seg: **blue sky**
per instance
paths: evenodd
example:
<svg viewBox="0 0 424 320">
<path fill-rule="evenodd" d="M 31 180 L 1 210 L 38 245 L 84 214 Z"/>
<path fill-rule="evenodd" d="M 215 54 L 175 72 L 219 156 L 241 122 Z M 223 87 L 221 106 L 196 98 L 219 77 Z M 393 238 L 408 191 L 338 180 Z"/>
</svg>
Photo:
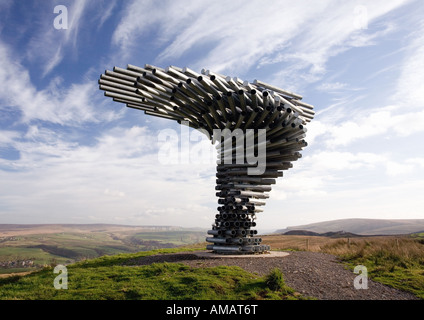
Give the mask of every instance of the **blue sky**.
<svg viewBox="0 0 424 320">
<path fill-rule="evenodd" d="M 386 0 L 364 1 L 219 1 L 118 1 L 114 0 L 66 1 L 16 1 L 0 0 L 0 203 L 0 223 L 114 223 L 138 225 L 177 225 L 185 227 L 210 227 L 216 212 L 214 163 L 195 161 L 167 165 L 157 160 L 162 144 L 157 140 L 162 129 L 180 131 L 179 125 L 162 119 L 150 118 L 142 113 L 111 101 L 98 88 L 97 81 L 101 73 L 116 66 L 125 68 L 126 64 L 188 67 L 199 72 L 202 68 L 251 81 L 258 79 L 302 95 L 305 102 L 315 105 L 316 117 L 308 126 L 307 139 L 309 146 L 303 150 L 303 156 L 275 185 L 263 213 L 258 216 L 258 229 L 269 230 L 319 221 L 347 218 L 386 218 L 391 219 L 424 218 L 424 124 L 424 7 L 421 1 Z M 54 23 L 59 14 L 53 10 L 58 4 L 67 8 L 67 29 L 56 29 Z M 207 140 L 190 143 L 191 148 L 207 145 Z"/>
</svg>

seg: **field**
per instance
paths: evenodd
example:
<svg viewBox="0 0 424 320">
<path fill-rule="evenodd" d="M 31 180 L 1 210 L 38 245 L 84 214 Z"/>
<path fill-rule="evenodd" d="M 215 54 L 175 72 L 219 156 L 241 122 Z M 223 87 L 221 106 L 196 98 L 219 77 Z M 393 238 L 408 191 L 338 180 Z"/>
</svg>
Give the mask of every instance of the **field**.
<svg viewBox="0 0 424 320">
<path fill-rule="evenodd" d="M 170 248 L 203 241 L 205 232 L 201 231 L 181 230 L 163 230 L 165 228 L 131 227 L 96 225 L 90 227 L 84 226 L 50 226 L 43 225 L 30 228 L 20 228 L 14 227 L 6 229 L 0 229 L 0 274 L 6 274 L 24 272 L 35 270 L 51 264 L 68 264 L 78 261 L 95 258 L 100 256 L 143 251 L 165 248 Z"/>
<path fill-rule="evenodd" d="M 320 252 L 322 247 L 329 244 L 336 242 L 338 240 L 329 237 L 313 236 L 291 235 L 276 235 L 266 235 L 262 236 L 262 242 L 267 244 L 271 246 L 272 250 L 291 251 L 305 251 Z"/>
<path fill-rule="evenodd" d="M 204 231 L 172 230 L 123 230 L 96 231 L 64 232 L 59 233 L 27 234 L 3 237 L 0 249 L 2 259 L 25 261 L 32 255 L 34 266 L 17 266 L 14 270 L 19 271 L 38 270 L 24 276 L 11 276 L 0 278 L 0 299 L 154 299 L 229 299 L 233 300 L 256 299 L 303 299 L 303 297 L 286 286 L 281 272 L 275 270 L 266 276 L 259 276 L 248 272 L 238 267 L 224 267 L 192 268 L 180 263 L 155 263 L 150 265 L 134 267 L 125 264 L 136 258 L 154 254 L 198 250 L 205 250 Z M 274 235 L 263 235 L 263 243 L 269 244 L 273 250 L 295 251 L 304 250 L 327 253 L 335 255 L 350 268 L 360 264 L 366 266 L 371 279 L 402 290 L 408 291 L 424 300 L 424 234 L 416 234 L 411 236 L 381 236 L 350 238 L 334 238 L 318 236 Z M 70 286 L 68 290 L 57 290 L 52 287 L 53 266 L 64 263 L 68 268 Z M 11 268 L 4 268 L 5 273 L 10 273 Z"/>
<path fill-rule="evenodd" d="M 374 280 L 399 289 L 411 292 L 422 299 L 424 299 L 424 234 L 418 233 L 410 236 L 381 236 L 335 239 L 326 237 L 314 236 L 299 236 L 273 235 L 263 236 L 263 242 L 271 245 L 274 250 L 304 250 L 327 253 L 337 256 L 352 269 L 358 265 L 364 265 L 367 269 L 369 277 Z"/>
</svg>

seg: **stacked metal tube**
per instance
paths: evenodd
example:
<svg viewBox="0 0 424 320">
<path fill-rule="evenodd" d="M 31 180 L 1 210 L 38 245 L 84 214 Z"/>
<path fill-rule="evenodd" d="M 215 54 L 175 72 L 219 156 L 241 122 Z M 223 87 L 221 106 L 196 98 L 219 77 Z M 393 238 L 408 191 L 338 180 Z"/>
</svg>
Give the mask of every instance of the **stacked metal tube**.
<svg viewBox="0 0 424 320">
<path fill-rule="evenodd" d="M 257 236 L 257 231 L 253 229 L 256 225 L 256 214 L 262 212 L 272 184 L 276 184 L 276 179 L 282 176 L 283 171 L 292 167 L 292 163 L 301 157 L 300 151 L 307 145 L 304 139 L 306 132 L 306 126 L 314 117 L 313 106 L 301 101 L 302 96 L 257 80 L 251 83 L 204 70 L 200 74 L 190 69 L 171 66 L 165 69 L 146 64 L 143 68 L 128 64 L 126 69 L 115 67 L 100 76 L 99 85 L 101 90 L 105 91 L 105 96 L 111 97 L 114 101 L 126 104 L 130 108 L 142 110 L 147 115 L 173 120 L 204 132 L 216 146 L 218 153 L 216 187 L 219 207 L 214 222 L 206 240 L 209 244 L 207 249 L 220 253 L 261 253 L 269 251 L 270 247 L 261 243 L 262 239 Z M 245 151 L 246 144 L 238 145 L 237 137 L 221 135 L 224 129 L 234 132 L 238 131 L 243 137 L 252 133 L 255 151 L 266 150 L 266 168 L 259 173 L 251 174 L 249 170 L 254 166 L 248 160 Z"/>
</svg>

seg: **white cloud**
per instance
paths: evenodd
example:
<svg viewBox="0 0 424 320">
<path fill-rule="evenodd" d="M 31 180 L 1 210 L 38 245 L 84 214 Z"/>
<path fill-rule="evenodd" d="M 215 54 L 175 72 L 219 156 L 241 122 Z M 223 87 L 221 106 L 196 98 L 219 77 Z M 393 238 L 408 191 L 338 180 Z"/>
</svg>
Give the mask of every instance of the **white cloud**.
<svg viewBox="0 0 424 320">
<path fill-rule="evenodd" d="M 347 85 L 346 83 L 336 82 L 323 82 L 325 83 L 321 83 L 317 88 L 317 90 L 322 91 L 333 91 L 342 89 L 346 87 Z"/>
<path fill-rule="evenodd" d="M 383 111 L 378 109 L 373 112 L 365 111 L 358 111 L 358 114 L 354 118 L 332 126 L 329 130 L 331 137 L 326 143 L 329 147 L 333 146 L 347 145 L 359 139 L 362 139 L 381 134 L 386 133 L 388 129 L 392 127 L 394 119 L 391 116 L 391 111 Z"/>
<path fill-rule="evenodd" d="M 381 155 L 370 153 L 361 152 L 357 153 L 334 151 L 323 151 L 312 155 L 305 158 L 301 166 L 303 167 L 307 166 L 311 166 L 310 170 L 329 173 L 331 172 L 345 170 L 354 170 L 366 167 L 371 168 L 375 167 L 377 163 L 378 164 L 385 161 L 385 157 Z"/>
<path fill-rule="evenodd" d="M 315 4 L 315 13 L 309 20 L 307 17 L 296 20 L 301 36 L 294 38 L 288 49 L 283 51 L 271 59 L 271 63 L 284 62 L 290 66 L 282 69 L 272 76 L 270 81 L 277 83 L 290 84 L 295 92 L 302 84 L 320 81 L 327 72 L 326 65 L 328 60 L 352 48 L 368 46 L 376 44 L 379 38 L 396 30 L 396 26 L 390 23 L 386 24 L 383 30 L 374 31 L 375 27 L 371 29 L 372 23 L 391 11 L 408 2 L 406 1 L 375 1 L 364 4 L 355 1 L 342 3 L 330 1 L 325 3 L 321 2 Z M 364 19 L 357 15 L 362 12 L 366 12 L 366 28 L 360 28 L 357 19 Z M 358 6 L 364 9 L 357 11 Z M 302 12 L 297 14 L 302 18 Z"/>
<path fill-rule="evenodd" d="M 402 164 L 391 161 L 390 161 L 386 163 L 386 171 L 388 175 L 393 176 L 402 175 L 410 173 L 413 171 L 413 166 L 409 164 Z"/>
<path fill-rule="evenodd" d="M 403 50 L 405 59 L 399 63 L 400 76 L 395 83 L 391 96 L 380 100 L 382 104 L 366 109 L 367 99 L 353 103 L 347 97 L 341 98 L 341 100 L 326 108 L 317 112 L 318 124 L 311 124 L 311 128 L 318 127 L 317 133 L 312 135 L 313 141 L 319 135 L 328 134 L 325 138 L 326 147 L 334 147 L 347 146 L 354 142 L 370 138 L 385 136 L 386 137 L 409 137 L 415 134 L 421 133 L 424 129 L 423 125 L 424 121 L 424 51 L 422 47 L 424 24 L 420 23 L 419 28 L 408 37 L 408 42 Z M 318 88 L 327 89 L 331 87 L 325 83 Z M 334 112 L 338 112 L 339 117 L 334 117 Z M 382 71 L 389 70 L 391 68 L 383 68 Z M 393 103 L 388 106 L 388 102 Z"/>
<path fill-rule="evenodd" d="M 424 109 L 424 45 L 423 47 L 424 37 L 423 33 L 424 29 L 424 23 L 421 22 L 420 26 L 415 31 L 412 35 L 410 35 L 411 40 L 405 51 L 406 51 L 404 61 L 402 62 L 401 73 L 397 83 L 395 94 L 393 96 L 393 102 L 405 108 L 412 109 Z"/>
<path fill-rule="evenodd" d="M 328 125 L 325 124 L 318 120 L 315 120 L 308 124 L 307 129 L 307 140 L 308 146 L 310 146 L 314 145 L 316 138 L 326 133 L 328 129 Z"/>
<path fill-rule="evenodd" d="M 106 190 L 105 188 L 104 194 L 107 195 L 114 197 L 125 197 L 125 193 L 117 190 L 111 190 L 107 188 Z"/>
<path fill-rule="evenodd" d="M 90 3 L 83 0 L 77 0 L 70 3 L 66 3 L 67 13 L 67 29 L 56 30 L 53 23 L 56 16 L 54 13 L 55 4 L 51 2 L 43 4 L 42 16 L 33 27 L 37 29 L 37 32 L 32 32 L 33 36 L 29 39 L 26 55 L 29 60 L 41 65 L 43 70 L 41 76 L 44 77 L 47 75 L 62 62 L 67 52 L 77 52 L 77 41 L 81 25 L 84 22 L 83 15 Z"/>
<path fill-rule="evenodd" d="M 73 84 L 68 88 L 64 88 L 61 84 L 60 79 L 56 78 L 52 80 L 47 88 L 38 91 L 32 82 L 28 70 L 24 68 L 14 56 L 14 52 L 6 45 L 0 41 L 0 82 L 7 85 L 0 87 L 0 101 L 2 105 L 17 108 L 22 112 L 22 122 L 28 123 L 36 119 L 60 124 L 73 125 L 78 125 L 84 122 L 91 122 L 108 121 L 120 117 L 118 112 L 104 110 L 101 114 L 96 111 L 100 106 L 104 106 L 107 101 L 96 98 L 98 90 L 96 81 L 89 81 L 78 84 Z"/>
<path fill-rule="evenodd" d="M 405 163 L 410 164 L 416 165 L 417 166 L 421 168 L 424 168 L 424 158 L 410 158 L 405 161 Z"/>
<path fill-rule="evenodd" d="M 415 158 L 398 160 L 393 155 L 364 152 L 320 151 L 307 156 L 294 163 L 294 167 L 285 173 L 284 178 L 274 186 L 270 198 L 278 200 L 293 199 L 300 199 L 304 197 L 313 197 L 317 199 L 321 196 L 329 197 L 333 194 L 337 194 L 341 192 L 350 192 L 355 195 L 358 191 L 358 185 L 365 186 L 370 190 L 374 188 L 378 188 L 386 184 L 396 189 L 398 183 L 395 179 L 399 177 L 403 177 L 403 182 L 408 183 L 417 179 L 423 173 L 424 163 L 423 158 Z M 384 184 L 380 181 L 386 181 Z"/>
<path fill-rule="evenodd" d="M 98 11 L 98 13 L 95 20 L 98 20 L 99 22 L 97 26 L 99 30 L 103 25 L 112 15 L 117 3 L 117 0 L 104 0 L 96 6 Z M 100 9 L 97 8 L 101 7 L 100 8 Z"/>
<path fill-rule="evenodd" d="M 309 69 L 310 75 L 314 81 L 323 73 L 327 59 L 349 48 L 374 44 L 375 39 L 392 31 L 395 27 L 389 23 L 383 30 L 373 32 L 357 27 L 355 9 L 361 3 L 357 2 L 338 2 L 329 0 L 317 2 L 311 1 L 296 3 L 289 1 L 278 1 L 247 2 L 241 1 L 214 1 L 205 8 L 204 4 L 198 1 L 164 1 L 159 5 L 153 1 L 142 2 L 133 1 L 127 7 L 113 36 L 113 43 L 120 48 L 120 53 L 127 57 L 143 43 L 143 49 L 146 45 L 144 40 L 149 33 L 157 39 L 148 45 L 158 46 L 163 49 L 158 56 L 158 62 L 174 61 L 186 53 L 200 47 L 208 48 L 207 53 L 199 56 L 190 67 L 199 68 L 210 68 L 211 70 L 243 73 L 255 65 L 263 66 L 283 61 L 293 64 L 291 75 Z M 394 1 L 374 1 L 365 5 L 367 24 L 408 1 L 392 0 Z M 280 79 L 288 70 L 281 70 L 274 75 L 274 79 Z"/>
<path fill-rule="evenodd" d="M 78 40 L 84 28 L 95 29 L 91 26 L 96 25 L 98 30 L 111 17 L 112 12 L 116 5 L 116 0 L 93 0 L 89 1 L 81 0 L 70 1 L 66 0 L 60 2 L 51 0 L 42 4 L 42 10 L 37 11 L 40 16 L 32 25 L 32 30 L 27 33 L 31 34 L 25 54 L 27 59 L 31 62 L 41 67 L 42 71 L 40 76 L 45 77 L 51 73 L 54 69 L 62 63 L 65 58 L 76 60 L 80 53 L 84 48 L 80 46 Z M 54 26 L 54 19 L 63 12 L 55 14 L 53 10 L 57 4 L 64 5 L 67 9 L 67 29 L 56 29 Z"/>
<path fill-rule="evenodd" d="M 9 145 L 13 143 L 15 139 L 19 138 L 21 135 L 21 133 L 17 131 L 5 130 L 1 130 L 0 133 L 0 147 Z"/>
<path fill-rule="evenodd" d="M 407 137 L 420 132 L 424 131 L 423 122 L 424 124 L 424 111 L 410 112 L 401 112 L 405 110 L 399 106 L 387 106 L 368 110 L 360 109 L 354 113 L 350 119 L 338 119 L 334 120 L 330 114 L 328 118 L 321 119 L 321 121 L 315 119 L 315 123 L 310 124 L 312 134 L 310 136 L 308 130 L 308 139 L 311 138 L 311 142 L 315 141 L 319 135 L 326 135 L 322 141 L 329 148 L 334 148 L 342 146 L 347 146 L 358 141 L 384 135 L 387 137 Z"/>
<path fill-rule="evenodd" d="M 27 223 L 36 222 L 62 222 L 75 223 L 86 220 L 89 213 L 93 222 L 106 222 L 113 223 L 117 221 L 130 224 L 161 224 L 195 226 L 206 226 L 213 222 L 213 210 L 208 207 L 214 195 L 214 166 L 194 163 L 170 165 L 163 165 L 158 160 L 158 135 L 144 127 L 134 126 L 130 128 L 116 127 L 106 131 L 98 137 L 95 143 L 83 146 L 71 141 L 66 135 L 33 125 L 28 130 L 24 137 L 11 136 L 8 143 L 22 154 L 19 160 L 9 161 L 2 159 L 0 165 L 3 170 L 0 170 L 0 200 L 3 218 L 9 221 L 15 221 L 13 217 L 25 218 Z"/>
</svg>

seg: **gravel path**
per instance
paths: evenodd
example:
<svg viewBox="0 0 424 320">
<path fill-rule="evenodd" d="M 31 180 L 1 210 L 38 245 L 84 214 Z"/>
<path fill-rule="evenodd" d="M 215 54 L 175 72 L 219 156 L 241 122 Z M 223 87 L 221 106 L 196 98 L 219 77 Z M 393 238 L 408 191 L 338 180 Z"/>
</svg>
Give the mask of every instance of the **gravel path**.
<svg viewBox="0 0 424 320">
<path fill-rule="evenodd" d="M 283 272 L 285 281 L 287 285 L 303 295 L 306 296 L 324 300 L 416 300 L 418 298 L 411 294 L 368 280 L 368 289 L 355 289 L 353 285 L 356 274 L 349 270 L 345 269 L 345 266 L 338 261 L 336 257 L 328 254 L 321 253 L 298 251 L 300 252 L 291 252 L 288 256 L 282 257 L 278 257 L 232 258 L 201 258 L 192 253 L 162 254 L 140 258 L 134 261 L 131 261 L 131 265 L 146 265 L 159 262 L 178 262 L 183 263 L 192 267 L 210 267 L 223 265 L 232 266 L 238 266 L 250 272 L 260 275 L 264 275 L 276 267 Z"/>
</svg>

